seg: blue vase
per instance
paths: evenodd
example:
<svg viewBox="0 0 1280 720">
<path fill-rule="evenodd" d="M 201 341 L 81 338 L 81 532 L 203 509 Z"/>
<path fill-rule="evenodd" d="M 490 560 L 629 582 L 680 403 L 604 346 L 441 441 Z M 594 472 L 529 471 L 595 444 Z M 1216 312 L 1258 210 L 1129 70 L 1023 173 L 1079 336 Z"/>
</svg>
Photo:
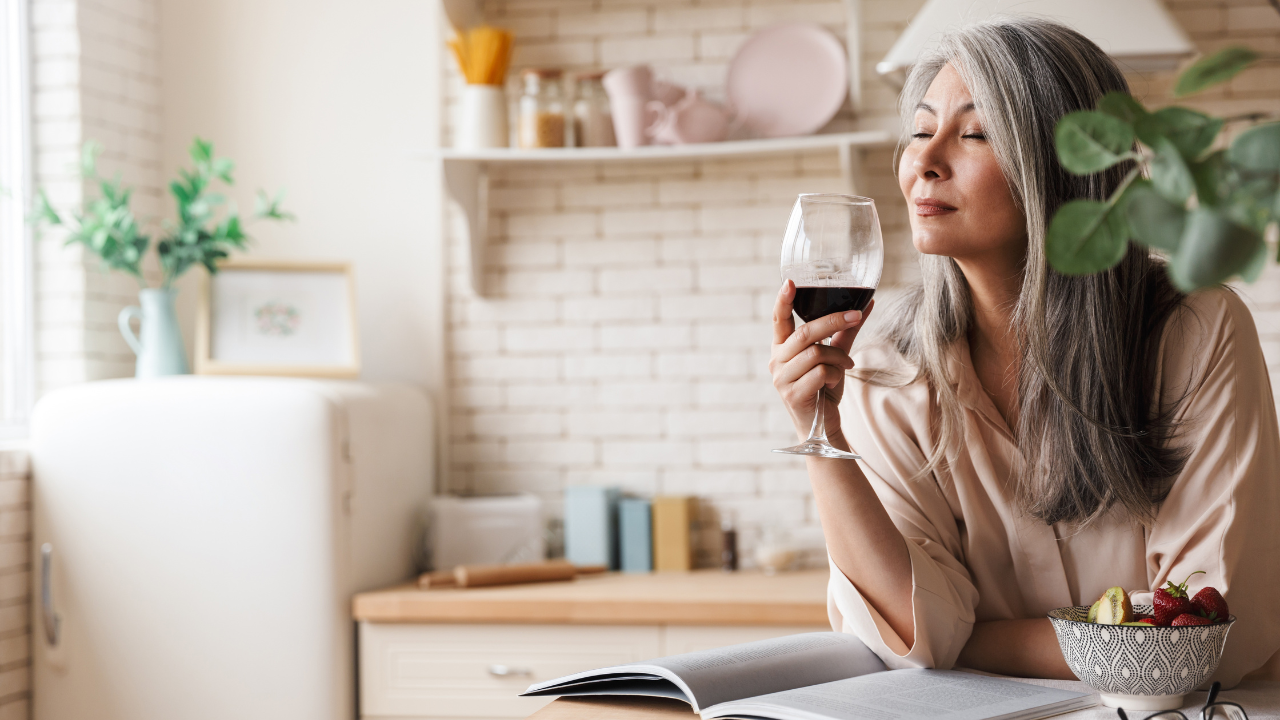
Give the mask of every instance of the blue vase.
<svg viewBox="0 0 1280 720">
<path fill-rule="evenodd" d="M 185 349 L 175 311 L 176 289 L 144 289 L 139 292 L 140 306 L 125 307 L 120 313 L 118 319 L 120 331 L 137 356 L 136 378 L 150 378 L 191 373 L 185 354 Z M 134 317 L 140 321 L 140 332 L 135 336 L 130 323 Z"/>
</svg>

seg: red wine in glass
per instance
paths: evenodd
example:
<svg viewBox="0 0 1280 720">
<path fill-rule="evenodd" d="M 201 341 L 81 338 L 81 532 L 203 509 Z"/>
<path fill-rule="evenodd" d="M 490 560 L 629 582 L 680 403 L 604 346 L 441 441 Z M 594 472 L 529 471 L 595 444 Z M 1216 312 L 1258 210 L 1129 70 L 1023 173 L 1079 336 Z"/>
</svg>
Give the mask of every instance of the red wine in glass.
<svg viewBox="0 0 1280 720">
<path fill-rule="evenodd" d="M 883 241 L 874 202 L 867 198 L 834 194 L 801 194 L 795 204 L 785 232 L 781 249 L 780 266 L 782 277 L 795 283 L 794 310 L 806 324 L 831 314 L 854 310 L 865 311 L 881 278 L 883 267 Z M 817 391 L 815 401 L 816 408 L 808 438 L 798 445 L 773 450 L 780 453 L 844 459 L 859 459 L 859 455 L 832 446 L 827 437 L 826 406 L 834 401 L 824 386 Z"/>
<path fill-rule="evenodd" d="M 868 287 L 797 287 L 793 307 L 798 316 L 807 323 L 833 313 L 841 313 L 853 310 L 863 311 L 871 300 L 876 288 Z"/>
</svg>

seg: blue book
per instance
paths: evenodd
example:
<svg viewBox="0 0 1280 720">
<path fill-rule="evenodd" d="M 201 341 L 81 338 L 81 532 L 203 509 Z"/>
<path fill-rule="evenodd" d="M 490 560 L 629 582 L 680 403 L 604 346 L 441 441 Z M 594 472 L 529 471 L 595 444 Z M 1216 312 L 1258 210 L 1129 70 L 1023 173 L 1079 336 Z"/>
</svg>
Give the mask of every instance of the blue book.
<svg viewBox="0 0 1280 720">
<path fill-rule="evenodd" d="M 652 572 L 652 535 L 651 502 L 647 499 L 627 498 L 621 500 L 619 506 L 619 525 L 620 567 L 623 572 Z"/>
<path fill-rule="evenodd" d="M 618 487 L 588 486 L 575 486 L 566 488 L 564 514 L 565 550 L 566 559 L 576 565 L 603 565 L 612 570 L 619 569 L 619 560 L 617 531 L 618 505 L 620 494 Z"/>
</svg>

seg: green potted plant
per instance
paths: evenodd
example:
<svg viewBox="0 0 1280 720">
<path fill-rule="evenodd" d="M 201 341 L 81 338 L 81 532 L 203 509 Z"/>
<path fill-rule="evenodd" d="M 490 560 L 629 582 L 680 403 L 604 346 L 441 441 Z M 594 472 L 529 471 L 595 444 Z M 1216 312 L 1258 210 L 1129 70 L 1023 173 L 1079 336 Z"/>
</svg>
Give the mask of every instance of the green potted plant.
<svg viewBox="0 0 1280 720">
<path fill-rule="evenodd" d="M 1167 257 L 1170 279 L 1184 292 L 1215 286 L 1236 276 L 1253 283 L 1263 271 L 1269 254 L 1265 238 L 1280 219 L 1280 122 L 1258 122 L 1263 117 L 1217 118 L 1183 107 L 1167 107 L 1152 112 L 1126 93 L 1110 93 L 1100 99 L 1096 110 L 1070 113 L 1060 120 L 1055 130 L 1056 150 L 1063 167 L 1074 174 L 1089 175 L 1122 163 L 1132 163 L 1124 180 L 1107 201 L 1077 199 L 1062 206 L 1051 221 L 1046 240 L 1046 252 L 1051 265 L 1063 274 L 1080 275 L 1105 271 L 1121 261 L 1131 240 Z M 1256 53 L 1245 47 L 1229 47 L 1196 62 L 1177 78 L 1175 96 L 1185 96 L 1226 81 L 1259 59 Z M 1224 126 L 1231 121 L 1256 123 L 1219 149 L 1213 149 Z"/>
<path fill-rule="evenodd" d="M 202 265 L 212 274 L 218 271 L 217 263 L 235 249 L 243 249 L 248 241 L 237 210 L 210 188 L 216 181 L 232 186 L 233 161 L 214 156 L 212 143 L 195 138 L 188 152 L 195 168 L 178 170 L 179 177 L 168 184 L 176 203 L 177 219 L 162 224 L 162 234 L 154 245 L 162 277 L 158 287 L 149 287 L 142 266 L 153 240 L 143 233 L 130 207 L 132 190 L 123 187 L 120 178 L 104 179 L 97 174 L 96 161 L 101 145 L 87 142 L 82 153 L 81 176 L 97 184 L 101 195 L 78 211 L 57 213 L 41 190 L 35 215 L 35 223 L 68 228 L 67 245 L 81 244 L 101 259 L 104 269 L 122 271 L 136 278 L 140 286 L 140 307 L 123 308 L 118 319 L 121 332 L 137 355 L 136 376 L 141 378 L 190 373 L 175 311 L 175 281 L 194 265 Z M 281 197 L 272 199 L 259 190 L 254 218 L 287 221 L 294 217 L 280 208 Z M 134 335 L 129 320 L 140 318 L 140 335 Z"/>
</svg>

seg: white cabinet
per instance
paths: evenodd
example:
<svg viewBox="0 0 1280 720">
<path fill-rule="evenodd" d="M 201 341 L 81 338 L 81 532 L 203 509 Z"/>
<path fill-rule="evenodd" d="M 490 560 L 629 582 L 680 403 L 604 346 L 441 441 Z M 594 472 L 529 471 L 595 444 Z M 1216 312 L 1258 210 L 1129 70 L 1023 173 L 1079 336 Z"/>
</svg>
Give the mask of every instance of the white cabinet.
<svg viewBox="0 0 1280 720">
<path fill-rule="evenodd" d="M 824 626 L 546 625 L 495 624 L 399 624 L 363 622 L 359 626 L 360 712 L 365 720 L 380 718 L 469 719 L 525 718 L 552 699 L 516 697 L 531 683 L 595 668 L 796 633 L 830 630 Z"/>
</svg>

